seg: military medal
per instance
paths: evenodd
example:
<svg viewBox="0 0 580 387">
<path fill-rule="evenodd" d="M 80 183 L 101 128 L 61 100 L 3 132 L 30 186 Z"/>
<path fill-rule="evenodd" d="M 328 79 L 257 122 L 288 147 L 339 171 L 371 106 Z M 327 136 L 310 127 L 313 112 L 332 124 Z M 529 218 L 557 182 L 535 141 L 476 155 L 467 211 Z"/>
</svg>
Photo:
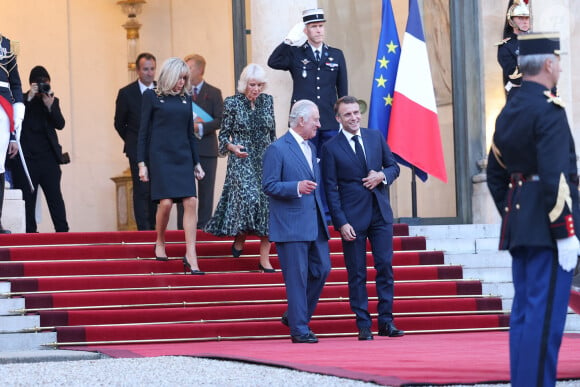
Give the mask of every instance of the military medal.
<svg viewBox="0 0 580 387">
<path fill-rule="evenodd" d="M 301 61 L 303 65 L 302 73 L 302 77 L 305 78 L 307 77 L 306 66 L 306 65 L 311 62 L 307 59 L 304 59 Z"/>
</svg>

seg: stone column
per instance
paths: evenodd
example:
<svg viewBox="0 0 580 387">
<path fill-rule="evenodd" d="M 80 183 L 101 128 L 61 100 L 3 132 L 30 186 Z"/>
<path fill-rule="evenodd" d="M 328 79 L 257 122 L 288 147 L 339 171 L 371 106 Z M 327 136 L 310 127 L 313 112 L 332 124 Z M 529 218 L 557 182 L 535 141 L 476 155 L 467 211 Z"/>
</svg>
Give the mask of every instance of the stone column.
<svg viewBox="0 0 580 387">
<path fill-rule="evenodd" d="M 268 78 L 266 93 L 273 95 L 274 99 L 274 108 L 276 119 L 276 125 L 278 137 L 287 131 L 288 125 L 288 118 L 293 87 L 290 72 L 270 69 L 267 65 L 268 58 L 276 46 L 280 44 L 293 26 L 302 20 L 302 10 L 316 8 L 317 0 L 297 0 L 290 2 L 283 2 L 267 0 L 251 0 L 250 19 L 251 36 L 249 40 L 251 46 L 248 51 L 248 61 L 262 65 L 266 70 Z"/>
</svg>

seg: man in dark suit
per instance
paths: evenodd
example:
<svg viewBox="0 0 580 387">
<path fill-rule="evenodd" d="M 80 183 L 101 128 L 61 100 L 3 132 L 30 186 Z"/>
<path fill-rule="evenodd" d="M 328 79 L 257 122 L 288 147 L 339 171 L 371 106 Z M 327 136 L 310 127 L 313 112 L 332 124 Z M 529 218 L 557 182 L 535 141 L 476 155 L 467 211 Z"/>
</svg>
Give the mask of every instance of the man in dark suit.
<svg viewBox="0 0 580 387">
<path fill-rule="evenodd" d="M 203 229 L 212 215 L 218 152 L 218 142 L 216 132 L 220 128 L 223 114 L 223 100 L 221 90 L 204 81 L 204 74 L 206 62 L 202 55 L 192 54 L 184 58 L 190 69 L 192 89 L 191 94 L 194 102 L 214 119 L 205 123 L 199 116 L 194 121 L 194 131 L 199 141 L 199 148 L 200 163 L 205 173 L 204 179 L 198 181 L 198 218 L 197 229 Z M 177 206 L 178 212 L 178 228 L 182 230 L 183 208 L 180 202 Z"/>
<path fill-rule="evenodd" d="M 557 33 L 532 33 L 518 35 L 519 47 L 518 63 L 523 74 L 523 80 L 519 91 L 509 99 L 497 118 L 493 142 L 488 156 L 487 183 L 502 219 L 499 248 L 510 252 L 512 259 L 512 272 L 514 295 L 510 319 L 510 370 L 512 386 L 555 386 L 558 355 L 566 320 L 571 285 L 580 245 L 577 236 L 580 229 L 580 210 L 578 196 L 578 173 L 574 140 L 562 101 L 550 91 L 557 84 L 561 71 L 559 37 Z"/>
<path fill-rule="evenodd" d="M 290 32 L 284 41 L 273 51 L 268 60 L 268 66 L 274 69 L 290 71 L 293 81 L 292 104 L 301 99 L 307 99 L 314 102 L 319 107 L 321 127 L 312 141 L 320 154 L 323 143 L 338 133 L 339 126 L 334 117 L 333 108 L 337 98 L 348 94 L 348 86 L 346 62 L 343 53 L 340 49 L 330 47 L 324 43 L 326 18 L 322 9 L 311 9 L 303 11 L 303 22 L 296 25 Z"/>
<path fill-rule="evenodd" d="M 120 89 L 117 96 L 114 123 L 115 128 L 124 142 L 124 152 L 129 160 L 133 186 L 133 199 L 134 215 L 138 230 L 155 230 L 155 223 L 156 206 L 151 200 L 149 182 L 140 182 L 137 163 L 137 142 L 141 116 L 141 109 L 142 93 L 148 88 L 155 88 L 154 81 L 156 66 L 156 59 L 151 53 L 142 53 L 137 57 L 136 64 L 137 80 Z"/>
<path fill-rule="evenodd" d="M 401 336 L 405 333 L 396 328 L 393 322 L 392 310 L 394 287 L 392 264 L 393 215 L 388 196 L 388 187 L 399 176 L 399 168 L 385 140 L 379 131 L 360 128 L 361 115 L 357 99 L 350 96 L 339 98 L 335 106 L 336 118 L 342 125 L 344 130 L 324 145 L 321 161 L 327 201 L 334 226 L 341 233 L 344 255 L 348 276 L 350 305 L 356 316 L 356 321 L 359 332 L 358 340 L 372 340 L 372 322 L 368 309 L 368 298 L 366 286 L 367 271 L 366 266 L 366 241 L 370 241 L 376 274 L 376 288 L 378 299 L 378 335 L 394 337 Z"/>
<path fill-rule="evenodd" d="M 262 185 L 264 191 L 269 197 L 270 208 L 269 237 L 271 241 L 275 242 L 285 282 L 288 304 L 288 309 L 281 321 L 290 327 L 292 343 L 317 343 L 318 339 L 308 326 L 317 304 L 326 279 L 330 271 L 330 263 L 328 243 L 329 235 L 326 225 L 319 188 L 320 182 L 320 172 L 317 160 L 315 147 L 308 141 L 313 137 L 320 126 L 318 109 L 312 101 L 302 100 L 295 103 L 290 114 L 290 130 L 283 136 L 268 147 L 264 156 Z"/>
</svg>

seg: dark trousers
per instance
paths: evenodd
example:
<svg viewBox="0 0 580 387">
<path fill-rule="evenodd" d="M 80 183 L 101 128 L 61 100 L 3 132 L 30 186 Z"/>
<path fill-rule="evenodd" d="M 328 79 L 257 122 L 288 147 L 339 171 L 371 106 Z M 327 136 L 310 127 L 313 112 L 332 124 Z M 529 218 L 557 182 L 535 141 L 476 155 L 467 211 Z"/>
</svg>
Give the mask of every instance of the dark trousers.
<svg viewBox="0 0 580 387">
<path fill-rule="evenodd" d="M 514 296 L 510 320 L 510 363 L 511 385 L 515 387 L 526 386 L 554 386 L 556 382 L 556 377 L 558 354 L 562 339 L 565 323 L 572 279 L 573 270 L 566 272 L 559 266 L 556 252 L 550 248 L 526 247 L 518 247 L 510 251 L 513 258 L 512 265 L 512 272 L 514 288 Z"/>
<path fill-rule="evenodd" d="M 368 296 L 366 284 L 367 278 L 366 255 L 366 245 L 367 237 L 370 242 L 376 273 L 376 290 L 378 298 L 378 321 L 379 327 L 393 321 L 392 312 L 394 289 L 394 284 L 392 264 L 393 252 L 392 242 L 393 236 L 393 225 L 384 221 L 377 204 L 373 200 L 373 216 L 370 226 L 366 229 L 361 230 L 355 229 L 357 236 L 354 241 L 342 241 L 344 255 L 348 276 L 350 306 L 356 316 L 357 328 L 371 328 L 372 322 L 368 309 Z"/>
<path fill-rule="evenodd" d="M 330 263 L 328 242 L 323 229 L 326 225 L 319 219 L 319 230 L 317 240 L 309 242 L 276 242 L 276 247 L 285 283 L 288 306 L 288 317 L 290 328 L 291 336 L 303 335 L 309 333 L 308 324 L 314 312 L 331 267 Z"/>
<path fill-rule="evenodd" d="M 213 212 L 213 206 L 214 192 L 217 164 L 217 157 L 210 157 L 200 156 L 200 163 L 205 173 L 204 179 L 197 181 L 198 213 L 197 229 L 203 229 L 210 219 Z M 177 203 L 177 228 L 181 230 L 183 227 L 183 212 L 184 212 L 182 203 Z"/>
<path fill-rule="evenodd" d="M 42 155 L 31 158 L 25 158 L 30 175 L 34 190 L 32 191 L 26 177 L 19 155 L 10 160 L 10 165 L 14 187 L 22 191 L 25 203 L 26 223 L 26 233 L 33 233 L 37 232 L 36 213 L 36 204 L 38 199 L 37 190 L 40 185 L 45 196 L 51 218 L 56 232 L 65 232 L 69 231 L 66 215 L 65 205 L 61 190 L 61 179 L 62 173 L 59 164 L 51 151 Z"/>
<path fill-rule="evenodd" d="M 133 204 L 134 216 L 138 230 L 155 230 L 155 221 L 157 205 L 151 200 L 150 189 L 150 183 L 140 181 L 139 176 L 139 170 L 137 160 L 128 156 L 129 160 L 133 186 Z"/>
</svg>

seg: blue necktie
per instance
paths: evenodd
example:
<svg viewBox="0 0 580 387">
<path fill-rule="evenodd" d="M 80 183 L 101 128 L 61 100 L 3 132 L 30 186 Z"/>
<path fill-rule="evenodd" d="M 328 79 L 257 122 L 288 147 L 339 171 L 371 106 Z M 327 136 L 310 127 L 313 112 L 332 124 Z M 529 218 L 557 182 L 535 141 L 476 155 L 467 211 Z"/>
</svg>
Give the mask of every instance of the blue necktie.
<svg viewBox="0 0 580 387">
<path fill-rule="evenodd" d="M 362 167 L 367 171 L 367 166 L 365 157 L 364 152 L 361 145 L 359 141 L 360 136 L 355 134 L 352 138 L 353 142 L 354 140 L 355 148 L 355 153 Z"/>
<path fill-rule="evenodd" d="M 315 56 L 316 62 L 320 62 L 320 52 L 319 50 L 315 50 Z"/>
<path fill-rule="evenodd" d="M 198 88 L 196 87 L 192 88 L 194 89 L 193 98 L 194 101 L 197 101 L 198 93 Z"/>
</svg>

